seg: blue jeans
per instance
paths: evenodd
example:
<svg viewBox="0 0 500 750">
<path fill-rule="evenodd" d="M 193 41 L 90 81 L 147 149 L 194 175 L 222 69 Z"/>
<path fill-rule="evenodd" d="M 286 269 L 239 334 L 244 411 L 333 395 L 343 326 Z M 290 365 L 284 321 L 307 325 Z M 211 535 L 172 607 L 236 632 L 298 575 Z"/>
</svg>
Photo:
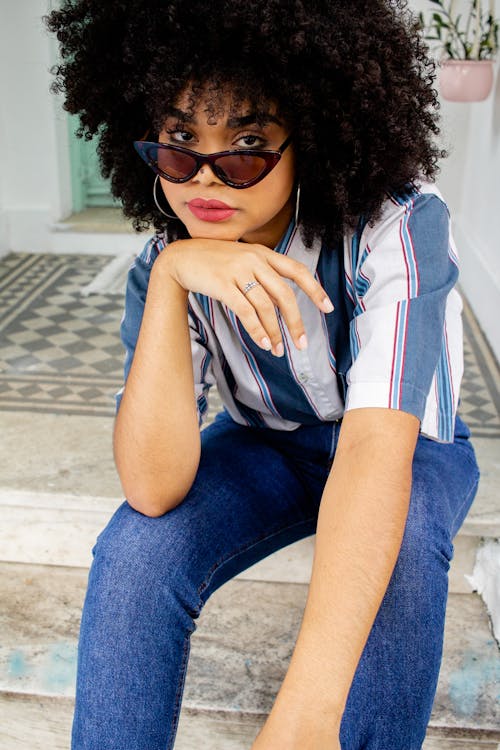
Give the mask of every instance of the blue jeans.
<svg viewBox="0 0 500 750">
<path fill-rule="evenodd" d="M 302 427 L 291 432 L 239 426 L 224 411 L 202 433 L 202 457 L 196 480 L 182 504 L 159 518 L 148 517 L 132 509 L 126 501 L 119 507 L 96 540 L 81 621 L 72 750 L 173 750 L 190 650 L 190 638 L 205 601 L 222 584 L 274 551 L 315 533 L 320 500 L 337 444 L 341 422 Z M 479 473 L 467 426 L 457 416 L 454 443 L 440 444 L 419 435 L 413 463 L 412 495 L 403 541 L 393 574 L 357 668 L 342 720 L 340 737 L 342 750 L 417 750 L 423 743 L 434 699 L 441 661 L 449 566 L 454 550 L 452 541 L 463 522 L 476 493 Z"/>
</svg>

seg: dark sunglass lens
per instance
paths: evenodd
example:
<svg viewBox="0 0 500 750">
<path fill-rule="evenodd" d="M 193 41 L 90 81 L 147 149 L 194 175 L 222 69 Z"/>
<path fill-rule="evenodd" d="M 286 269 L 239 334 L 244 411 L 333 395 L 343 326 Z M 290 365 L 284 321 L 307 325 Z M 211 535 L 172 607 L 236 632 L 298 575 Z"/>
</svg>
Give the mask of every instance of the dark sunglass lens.
<svg viewBox="0 0 500 750">
<path fill-rule="evenodd" d="M 192 173 L 196 166 L 196 160 L 190 155 L 172 149 L 156 148 L 155 154 L 158 167 L 163 173 L 174 179 L 183 179 Z"/>
<path fill-rule="evenodd" d="M 243 154 L 236 154 L 220 157 L 216 162 L 217 168 L 222 171 L 227 179 L 234 184 L 242 184 L 252 181 L 261 175 L 265 170 L 267 166 L 267 162 L 264 158 L 254 155 L 241 153 Z"/>
</svg>

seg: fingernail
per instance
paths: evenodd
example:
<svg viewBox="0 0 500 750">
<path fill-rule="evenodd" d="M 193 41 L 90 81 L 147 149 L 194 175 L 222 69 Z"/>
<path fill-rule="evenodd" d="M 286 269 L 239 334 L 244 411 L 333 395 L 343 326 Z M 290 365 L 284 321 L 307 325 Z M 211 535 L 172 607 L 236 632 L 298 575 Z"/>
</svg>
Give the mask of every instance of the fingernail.
<svg viewBox="0 0 500 750">
<path fill-rule="evenodd" d="M 284 355 L 284 346 L 281 342 L 277 344 L 275 348 L 276 356 L 281 357 Z"/>
<path fill-rule="evenodd" d="M 302 349 L 306 349 L 308 345 L 307 338 L 305 334 L 302 334 L 298 340 L 298 348 L 302 350 Z"/>
<path fill-rule="evenodd" d="M 332 303 L 328 297 L 325 297 L 322 302 L 323 307 L 326 313 L 327 312 L 331 312 L 335 309 Z"/>
<path fill-rule="evenodd" d="M 261 347 L 268 351 L 272 349 L 272 345 L 270 339 L 266 337 L 265 337 L 261 339 Z"/>
</svg>

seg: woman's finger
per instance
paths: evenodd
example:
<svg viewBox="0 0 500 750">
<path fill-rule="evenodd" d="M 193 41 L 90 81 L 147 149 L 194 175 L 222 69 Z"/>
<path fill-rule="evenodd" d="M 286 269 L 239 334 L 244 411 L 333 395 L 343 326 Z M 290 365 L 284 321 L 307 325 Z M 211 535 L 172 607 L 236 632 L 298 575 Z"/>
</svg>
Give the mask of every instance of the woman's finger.
<svg viewBox="0 0 500 750">
<path fill-rule="evenodd" d="M 264 271 L 257 272 L 256 277 L 263 285 L 267 293 L 267 297 L 272 308 L 278 307 L 285 323 L 295 344 L 298 349 L 305 349 L 307 346 L 307 338 L 304 324 L 294 292 L 282 276 L 267 267 Z M 259 309 L 258 314 L 266 328 L 267 317 L 263 320 Z M 267 316 L 268 308 L 267 303 L 263 313 Z"/>
<path fill-rule="evenodd" d="M 279 324 L 276 313 L 275 305 L 269 295 L 267 288 L 263 286 L 260 282 L 255 279 L 242 285 L 238 285 L 246 299 L 250 303 L 254 310 L 271 343 L 272 352 L 277 356 L 282 356 L 284 352 L 281 330 Z"/>
<path fill-rule="evenodd" d="M 260 285 L 253 288 L 251 292 L 259 291 L 266 299 L 261 298 L 258 304 L 256 300 L 252 301 L 247 298 L 250 294 L 246 295 L 238 288 L 233 287 L 233 292 L 228 298 L 227 304 L 237 317 L 245 329 L 258 346 L 273 353 L 277 356 L 282 356 L 284 351 L 279 327 L 274 306 Z M 266 314 L 262 313 L 263 309 L 267 310 Z"/>
<path fill-rule="evenodd" d="M 266 256 L 269 263 L 279 274 L 295 282 L 311 299 L 318 308 L 323 312 L 329 313 L 333 311 L 334 307 L 326 292 L 322 286 L 313 276 L 307 267 L 301 262 L 275 252 L 271 251 L 270 255 Z"/>
</svg>

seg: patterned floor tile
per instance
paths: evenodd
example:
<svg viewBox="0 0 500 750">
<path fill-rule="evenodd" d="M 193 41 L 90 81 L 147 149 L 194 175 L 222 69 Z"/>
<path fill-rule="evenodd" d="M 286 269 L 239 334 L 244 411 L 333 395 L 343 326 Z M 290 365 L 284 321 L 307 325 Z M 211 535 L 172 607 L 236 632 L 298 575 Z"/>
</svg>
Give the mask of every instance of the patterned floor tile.
<svg viewBox="0 0 500 750">
<path fill-rule="evenodd" d="M 123 348 L 119 338 L 119 327 L 123 309 L 123 293 L 82 295 L 81 291 L 110 263 L 109 256 L 13 253 L 0 257 L 0 410 L 12 410 L 106 416 L 114 415 L 114 394 L 122 386 Z M 461 391 L 460 412 L 476 436 L 500 437 L 499 368 L 467 303 L 463 307 L 465 369 Z M 220 398 L 212 388 L 207 424 L 220 408 Z"/>
</svg>

